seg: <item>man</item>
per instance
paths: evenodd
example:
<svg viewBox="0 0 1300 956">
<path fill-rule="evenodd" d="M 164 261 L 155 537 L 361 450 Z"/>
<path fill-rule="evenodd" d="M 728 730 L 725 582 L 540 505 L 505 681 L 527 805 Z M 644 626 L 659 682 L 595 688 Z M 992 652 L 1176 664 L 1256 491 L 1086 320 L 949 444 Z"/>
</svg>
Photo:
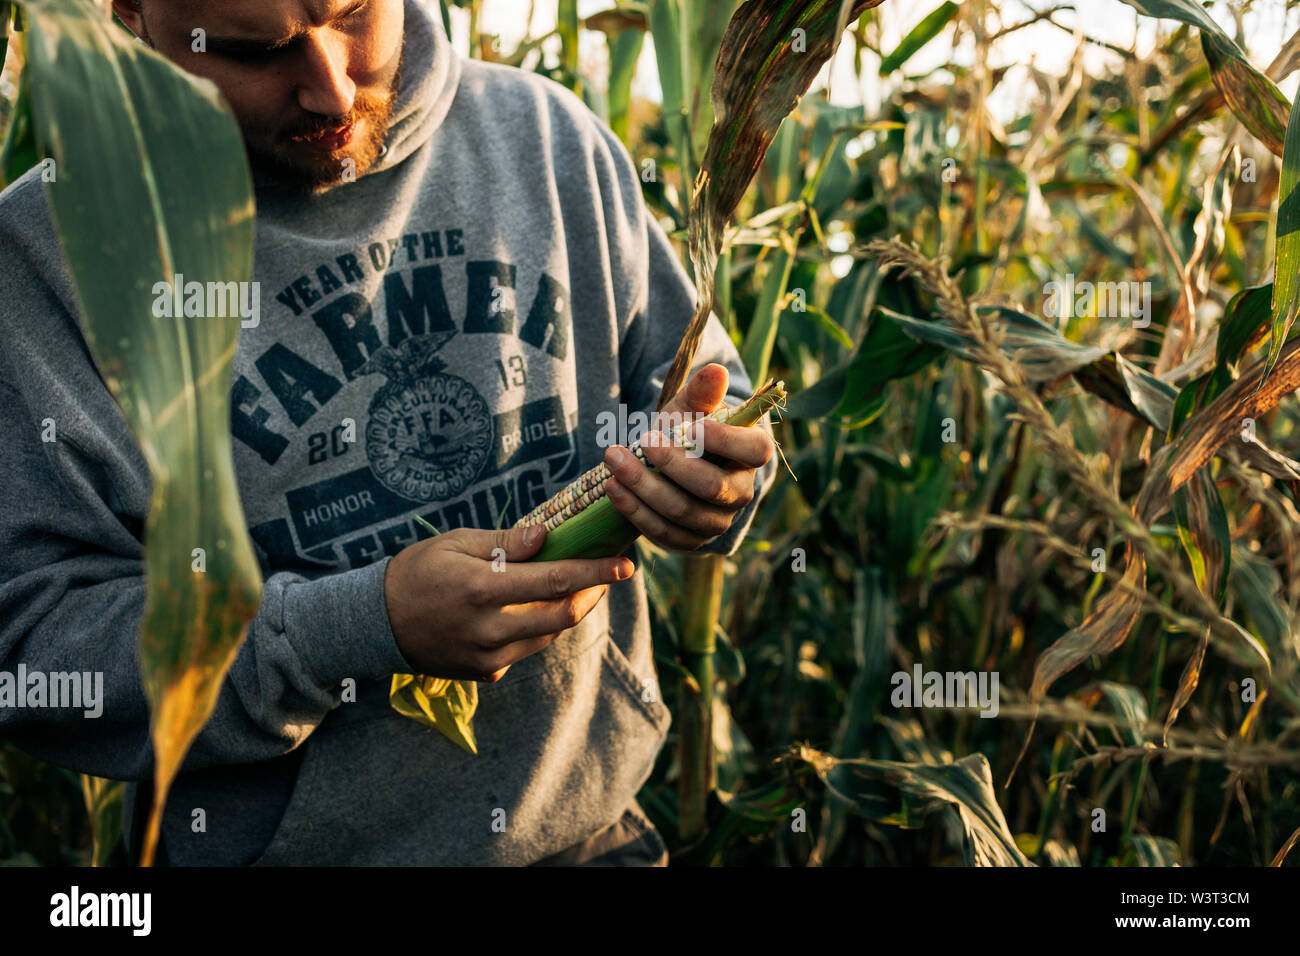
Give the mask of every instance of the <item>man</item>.
<svg viewBox="0 0 1300 956">
<path fill-rule="evenodd" d="M 232 437 L 240 495 L 265 579 L 260 610 L 170 794 L 163 821 L 162 860 L 172 864 L 468 864 L 665 863 L 664 844 L 634 800 L 665 740 L 670 717 L 657 692 L 644 583 L 628 558 L 523 564 L 542 544 L 519 530 L 498 532 L 602 458 L 612 468 L 611 502 L 651 539 L 671 549 L 734 552 L 774 471 L 770 431 L 710 424 L 699 436 L 722 465 L 667 446 L 647 452 L 657 473 L 599 440 L 598 417 L 619 407 L 649 412 L 694 305 L 686 275 L 643 203 L 634 166 L 618 142 L 567 90 L 525 71 L 458 59 L 435 16 L 415 0 L 116 0 L 114 11 L 144 43 L 220 88 L 240 122 L 256 181 L 257 233 L 254 273 L 266 305 L 256 326 L 241 328 L 232 386 Z M 148 782 L 152 761 L 135 645 L 143 600 L 141 527 L 148 508 L 148 469 L 80 340 L 71 286 L 52 231 L 40 180 L 29 173 L 0 196 L 1 393 L 11 408 L 0 427 L 10 494 L 0 508 L 0 652 L 4 669 L 104 671 L 103 717 L 88 721 L 75 711 L 0 710 L 0 733 L 49 762 L 105 777 Z M 392 710 L 388 694 L 394 672 L 480 680 L 475 756 Z M 677 411 L 707 411 L 752 392 L 733 346 L 715 319 Z M 56 421 L 58 441 L 40 441 L 40 422 Z M 494 548 L 504 549 L 506 573 L 493 572 Z M 433 538 L 412 514 L 444 532 Z"/>
</svg>

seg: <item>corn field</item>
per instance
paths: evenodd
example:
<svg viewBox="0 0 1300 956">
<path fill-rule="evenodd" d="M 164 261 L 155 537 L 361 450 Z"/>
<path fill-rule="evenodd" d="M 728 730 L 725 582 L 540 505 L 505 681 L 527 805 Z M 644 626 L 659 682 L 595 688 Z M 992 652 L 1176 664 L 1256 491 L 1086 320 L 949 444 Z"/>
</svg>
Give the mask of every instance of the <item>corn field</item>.
<svg viewBox="0 0 1300 956">
<path fill-rule="evenodd" d="M 753 383 L 779 379 L 789 395 L 772 417 L 782 465 L 738 554 L 714 561 L 638 543 L 653 611 L 656 663 L 674 728 L 639 799 L 681 866 L 1297 866 L 1300 822 L 1300 355 L 1294 321 L 1300 307 L 1300 115 L 1291 111 L 1300 59 L 1300 13 L 1289 3 L 1138 0 L 785 3 L 742 48 L 727 26 L 749 6 L 729 0 L 461 1 L 440 8 L 461 53 L 538 72 L 578 93 L 622 140 L 641 173 L 644 196 L 737 346 Z M 54 768 L 0 742 L 0 864 L 132 865 L 121 835 L 121 784 Z M 21 31 L 11 32 L 0 91 L 5 183 L 43 157 Z"/>
</svg>

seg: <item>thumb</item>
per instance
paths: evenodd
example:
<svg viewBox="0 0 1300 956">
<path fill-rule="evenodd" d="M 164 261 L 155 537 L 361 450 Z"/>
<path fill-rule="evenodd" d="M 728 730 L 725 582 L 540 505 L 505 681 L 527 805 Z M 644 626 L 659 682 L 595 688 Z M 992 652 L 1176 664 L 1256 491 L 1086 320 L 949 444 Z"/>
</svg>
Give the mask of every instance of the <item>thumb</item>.
<svg viewBox="0 0 1300 956">
<path fill-rule="evenodd" d="M 697 371 L 663 409 L 664 413 L 710 413 L 716 410 L 726 396 L 729 379 L 729 373 L 725 366 L 717 363 L 710 363 Z"/>
<path fill-rule="evenodd" d="M 457 550 L 463 553 L 486 560 L 491 560 L 502 557 L 509 562 L 525 561 L 539 552 L 546 537 L 546 529 L 538 525 L 533 526 L 505 528 L 495 530 L 465 529 L 447 534 L 448 539 L 455 533 Z"/>
</svg>

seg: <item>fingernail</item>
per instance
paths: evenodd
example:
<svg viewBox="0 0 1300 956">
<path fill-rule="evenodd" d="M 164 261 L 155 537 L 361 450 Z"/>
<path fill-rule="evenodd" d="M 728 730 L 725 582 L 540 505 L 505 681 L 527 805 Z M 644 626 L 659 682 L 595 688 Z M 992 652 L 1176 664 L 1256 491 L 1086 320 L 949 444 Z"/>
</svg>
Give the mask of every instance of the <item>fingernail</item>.
<svg viewBox="0 0 1300 956">
<path fill-rule="evenodd" d="M 538 543 L 544 535 L 546 529 L 541 525 L 532 525 L 527 528 L 524 537 L 524 541 L 525 545 L 530 547 Z"/>
</svg>

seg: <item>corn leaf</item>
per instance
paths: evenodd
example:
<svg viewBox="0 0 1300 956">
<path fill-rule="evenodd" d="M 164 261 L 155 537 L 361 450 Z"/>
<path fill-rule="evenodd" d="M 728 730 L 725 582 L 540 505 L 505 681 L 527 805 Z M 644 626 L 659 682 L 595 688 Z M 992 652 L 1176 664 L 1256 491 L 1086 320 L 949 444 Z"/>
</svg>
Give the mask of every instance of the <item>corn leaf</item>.
<svg viewBox="0 0 1300 956">
<path fill-rule="evenodd" d="M 883 57 L 879 70 L 880 76 L 886 76 L 900 69 L 908 59 L 941 33 L 955 17 L 961 7 L 956 3 L 946 0 L 942 4 L 930 13 L 905 36 L 898 46 L 889 54 Z"/>
<path fill-rule="evenodd" d="M 1031 700 L 1041 701 L 1053 682 L 1094 654 L 1105 655 L 1122 645 L 1140 613 L 1145 582 L 1145 560 L 1130 547 L 1126 559 L 1125 570 L 1120 584 L 1105 594 L 1091 614 L 1078 626 L 1061 637 L 1040 655 L 1036 663 L 1030 691 Z"/>
<path fill-rule="evenodd" d="M 1293 109 L 1286 130 L 1286 139 L 1278 194 L 1279 200 L 1276 227 L 1276 253 L 1270 327 L 1271 339 L 1268 355 L 1268 368 L 1272 368 L 1300 309 L 1300 192 L 1296 189 L 1300 180 L 1300 112 Z"/>
<path fill-rule="evenodd" d="M 608 104 L 608 121 L 611 128 L 626 145 L 629 141 L 629 114 L 631 102 L 631 88 L 638 60 L 644 44 L 644 17 L 641 17 L 641 26 L 625 25 L 621 29 L 609 28 L 606 37 L 609 59 Z"/>
<path fill-rule="evenodd" d="M 925 816 L 936 811 L 952 813 L 956 818 L 964 863 L 969 866 L 1033 866 L 1016 845 L 995 795 L 987 757 L 976 752 L 953 763 L 933 765 L 866 759 L 840 759 L 804 746 L 798 752 L 798 759 L 810 763 L 830 793 L 859 813 L 877 821 L 909 828 L 919 826 Z"/>
<path fill-rule="evenodd" d="M 1231 537 L 1222 500 L 1207 465 L 1197 471 L 1196 478 L 1188 482 L 1174 493 L 1173 504 L 1180 542 L 1189 560 L 1197 587 L 1218 603 L 1222 600 L 1230 568 Z"/>
<path fill-rule="evenodd" d="M 1246 128 L 1277 155 L 1281 156 L 1291 105 L 1270 79 L 1250 64 L 1241 48 L 1218 24 L 1201 5 L 1193 0 L 1124 0 L 1139 12 L 1153 17 L 1177 20 L 1200 29 L 1203 50 L 1210 67 L 1212 79 L 1227 103 Z"/>
<path fill-rule="evenodd" d="M 657 407 L 665 407 L 686 380 L 713 307 L 715 271 L 726 227 L 759 168 L 777 130 L 834 51 L 840 38 L 836 28 L 840 14 L 839 0 L 814 0 L 798 3 L 787 0 L 747 0 L 730 20 L 720 44 L 711 95 L 715 117 L 692 196 L 688 242 L 698 300 L 697 309 L 665 380 Z M 854 0 L 848 15 L 851 19 L 883 0 Z"/>
<path fill-rule="evenodd" d="M 765 822 L 782 822 L 789 821 L 794 810 L 801 806 L 802 800 L 798 789 L 785 780 L 775 779 L 748 790 L 733 795 L 721 789 L 717 791 L 718 798 L 728 810 L 749 818 Z"/>
<path fill-rule="evenodd" d="M 1154 455 L 1135 507 L 1135 517 L 1149 525 L 1169 508 L 1173 494 L 1190 480 L 1226 442 L 1249 432 L 1243 426 L 1269 411 L 1300 386 L 1300 342 L 1287 342 L 1271 375 L 1265 378 L 1265 362 L 1259 362 L 1211 403 L 1186 421 L 1177 438 Z M 1122 644 L 1138 615 L 1145 586 L 1145 561 L 1129 546 L 1122 584 L 1106 594 L 1094 612 L 1078 627 L 1067 633 L 1038 658 L 1030 698 L 1040 701 L 1053 681 L 1094 653 L 1106 654 Z M 1272 667 L 1269 652 L 1259 640 L 1235 622 L 1221 616 L 1208 624 L 1231 646 L 1241 646 L 1271 674 Z"/>
<path fill-rule="evenodd" d="M 1116 406 L 1162 429 L 1167 428 L 1178 392 L 1175 388 L 1130 362 L 1119 353 L 1066 340 L 1058 330 L 1030 315 L 1007 307 L 979 307 L 978 311 L 991 317 L 1003 351 L 1016 362 L 1030 382 L 1051 382 L 1072 374 L 1082 387 Z M 914 340 L 945 349 L 968 361 L 972 360 L 974 346 L 968 337 L 946 322 L 919 320 L 882 307 L 881 311 Z"/>
<path fill-rule="evenodd" d="M 36 143 L 31 113 L 30 86 L 30 71 L 23 69 L 17 77 L 18 93 L 11 110 L 0 149 L 0 187 L 12 182 L 43 159 Z M 17 34 L 16 43 L 21 44 L 23 34 Z"/>
<path fill-rule="evenodd" d="M 1216 397 L 1234 380 L 1240 359 L 1269 332 L 1271 321 L 1271 302 L 1274 288 L 1271 283 L 1246 289 L 1235 294 L 1229 302 L 1218 328 L 1214 368 L 1186 385 L 1179 394 L 1168 429 L 1168 438 L 1172 439 L 1189 416 L 1197 409 L 1203 407 Z"/>
<path fill-rule="evenodd" d="M 1163 726 L 1161 746 L 1167 746 L 1168 734 L 1182 708 L 1187 704 L 1198 685 L 1209 640 L 1209 627 L 1202 627 L 1197 646 L 1187 660 Z"/>
<path fill-rule="evenodd" d="M 1083 695 L 1085 703 L 1092 703 L 1099 699 L 1104 699 L 1123 721 L 1123 734 L 1122 738 L 1126 745 L 1135 746 L 1142 744 L 1146 738 L 1145 728 L 1148 721 L 1148 713 L 1146 701 L 1141 691 L 1132 686 L 1111 681 L 1100 681 L 1092 691 Z"/>
<path fill-rule="evenodd" d="M 648 25 L 653 38 L 662 92 L 665 121 L 686 186 L 693 182 L 701 154 L 714 119 L 713 107 L 709 93 L 712 87 L 716 59 L 724 30 L 737 4 L 737 0 L 649 0 Z M 689 193 L 683 201 L 689 206 Z"/>
<path fill-rule="evenodd" d="M 1172 839 L 1143 835 L 1132 835 L 1127 838 L 1129 846 L 1133 852 L 1138 867 L 1175 867 L 1180 865 L 1180 853 L 1177 845 Z"/>
<path fill-rule="evenodd" d="M 819 418 L 829 415 L 841 423 L 866 424 L 884 409 L 884 387 L 894 379 L 906 377 L 934 362 L 943 353 L 940 347 L 923 343 L 905 333 L 898 324 L 879 313 L 851 358 L 823 375 L 816 383 L 793 396 L 788 403 L 786 416 L 796 419 Z"/>
<path fill-rule="evenodd" d="M 862 754 L 879 701 L 887 686 L 888 648 L 895 606 L 885 589 L 885 577 L 880 567 L 854 570 L 854 602 L 851 620 L 853 659 L 856 669 L 849 691 L 847 704 L 833 739 L 833 752 L 841 754 Z M 847 808 L 842 801 L 827 801 L 823 808 L 822 818 L 813 855 L 816 862 L 822 863 L 833 855 L 844 833 Z"/>
<path fill-rule="evenodd" d="M 147 594 L 140 635 L 140 665 L 151 712 L 155 767 L 154 807 L 145 840 L 144 863 L 151 860 L 164 799 L 188 747 L 211 713 L 225 675 L 259 602 L 261 581 L 235 484 L 229 433 L 231 367 L 240 318 L 154 318 L 154 286 L 179 274 L 198 281 L 249 281 L 252 268 L 253 212 L 251 182 L 238 126 L 213 85 L 182 72 L 141 44 L 129 43 L 107 17 L 85 0 L 48 0 L 28 5 L 28 51 L 37 134 L 57 164 L 57 181 L 47 184 L 53 215 L 79 296 L 84 330 L 92 356 L 140 444 L 153 479 L 151 508 L 145 528 Z M 197 548 L 204 549 L 205 571 L 193 570 Z"/>
<path fill-rule="evenodd" d="M 92 852 L 91 865 L 98 867 L 107 866 L 114 850 L 123 838 L 122 811 L 125 782 L 81 774 L 80 778 L 86 811 L 91 823 L 92 837 Z"/>
</svg>

